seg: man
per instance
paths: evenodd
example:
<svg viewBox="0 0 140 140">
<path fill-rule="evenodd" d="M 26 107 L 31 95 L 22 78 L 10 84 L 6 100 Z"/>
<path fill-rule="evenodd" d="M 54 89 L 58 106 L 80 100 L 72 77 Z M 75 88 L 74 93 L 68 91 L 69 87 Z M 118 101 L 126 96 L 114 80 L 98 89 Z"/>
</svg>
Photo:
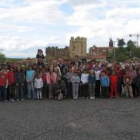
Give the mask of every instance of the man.
<svg viewBox="0 0 140 140">
<path fill-rule="evenodd" d="M 62 74 L 64 66 L 63 59 L 61 57 L 58 59 L 58 65 Z"/>
<path fill-rule="evenodd" d="M 79 69 L 79 67 L 81 64 L 81 62 L 79 60 L 79 56 L 77 55 L 75 55 L 74 61 L 74 65 L 76 65 Z"/>
</svg>

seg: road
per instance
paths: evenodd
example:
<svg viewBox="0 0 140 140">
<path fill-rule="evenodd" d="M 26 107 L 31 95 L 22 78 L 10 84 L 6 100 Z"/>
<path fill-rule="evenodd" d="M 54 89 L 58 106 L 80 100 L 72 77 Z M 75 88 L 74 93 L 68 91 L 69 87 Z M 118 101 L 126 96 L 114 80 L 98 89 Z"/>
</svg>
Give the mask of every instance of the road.
<svg viewBox="0 0 140 140">
<path fill-rule="evenodd" d="M 39 101 L 37 100 L 30 100 L 11 102 L 0 102 L 0 140 L 140 140 L 140 99 L 97 99 L 93 100 L 85 99 L 80 99 L 78 100 L 62 100 L 64 101 L 48 100 Z"/>
</svg>

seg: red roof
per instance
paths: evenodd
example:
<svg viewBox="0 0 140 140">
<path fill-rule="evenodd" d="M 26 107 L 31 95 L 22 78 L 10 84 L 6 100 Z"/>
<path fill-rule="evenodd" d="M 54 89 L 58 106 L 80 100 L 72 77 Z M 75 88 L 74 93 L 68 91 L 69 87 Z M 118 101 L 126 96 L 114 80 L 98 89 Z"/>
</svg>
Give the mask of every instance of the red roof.
<svg viewBox="0 0 140 140">
<path fill-rule="evenodd" d="M 90 56 L 80 56 L 80 58 L 91 59 L 106 59 L 106 56 L 104 55 L 96 56 L 92 56 L 88 55 Z"/>
</svg>

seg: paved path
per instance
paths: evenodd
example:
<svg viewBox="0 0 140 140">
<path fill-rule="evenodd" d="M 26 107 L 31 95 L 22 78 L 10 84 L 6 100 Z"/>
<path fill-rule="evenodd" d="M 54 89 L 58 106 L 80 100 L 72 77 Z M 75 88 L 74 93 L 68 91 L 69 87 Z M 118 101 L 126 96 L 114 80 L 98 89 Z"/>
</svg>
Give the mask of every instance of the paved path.
<svg viewBox="0 0 140 140">
<path fill-rule="evenodd" d="M 62 100 L 64 101 L 47 100 L 39 101 L 35 100 L 29 101 L 30 100 L 15 102 L 0 102 L 0 140 L 140 140 L 140 99 L 97 99 L 95 100 L 81 99 L 79 100 Z"/>
</svg>

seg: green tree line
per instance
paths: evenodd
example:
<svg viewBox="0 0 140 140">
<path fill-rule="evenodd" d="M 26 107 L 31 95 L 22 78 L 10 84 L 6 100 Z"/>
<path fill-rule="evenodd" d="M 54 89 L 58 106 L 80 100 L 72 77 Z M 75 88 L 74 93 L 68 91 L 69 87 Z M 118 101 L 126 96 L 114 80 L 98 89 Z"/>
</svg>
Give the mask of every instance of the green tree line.
<svg viewBox="0 0 140 140">
<path fill-rule="evenodd" d="M 107 53 L 107 58 L 108 56 L 110 57 L 112 56 L 113 61 L 114 59 L 114 54 L 115 56 L 115 60 L 121 62 L 123 62 L 131 58 L 136 57 L 140 58 L 140 47 L 137 47 L 135 43 L 136 42 L 134 42 L 130 40 L 126 42 L 125 41 L 123 38 L 122 39 L 118 39 L 117 47 L 114 49 L 112 53 Z"/>
</svg>

